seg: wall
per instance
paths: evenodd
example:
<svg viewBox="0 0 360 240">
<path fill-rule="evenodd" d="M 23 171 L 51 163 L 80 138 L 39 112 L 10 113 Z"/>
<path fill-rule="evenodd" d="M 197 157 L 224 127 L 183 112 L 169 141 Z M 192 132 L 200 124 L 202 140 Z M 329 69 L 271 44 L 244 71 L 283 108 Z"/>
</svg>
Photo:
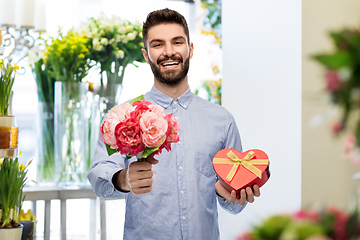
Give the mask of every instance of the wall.
<svg viewBox="0 0 360 240">
<path fill-rule="evenodd" d="M 236 216 L 220 211 L 221 239 L 235 239 L 235 236 L 270 214 L 299 209 L 301 204 L 301 1 L 276 0 L 272 1 L 260 0 L 248 1 L 228 0 L 223 2 L 223 43 L 224 59 L 223 104 L 235 117 L 242 137 L 244 150 L 259 148 L 268 153 L 270 160 L 271 177 L 261 190 L 262 194 L 253 204 L 249 204 L 243 212 Z"/>
<path fill-rule="evenodd" d="M 336 115 L 336 110 L 329 111 L 329 102 L 325 93 L 324 86 L 323 68 L 318 64 L 310 59 L 310 55 L 321 52 L 332 51 L 332 45 L 327 33 L 331 30 L 339 30 L 345 26 L 359 26 L 360 14 L 360 2 L 356 0 L 304 0 L 302 5 L 303 9 L 303 31 L 302 38 L 303 42 L 302 61 L 303 67 L 302 72 L 303 76 L 302 89 L 303 104 L 302 115 L 302 143 L 303 147 L 302 152 L 302 206 L 309 207 L 327 206 L 331 205 L 339 207 L 345 210 L 352 206 L 356 192 L 355 186 L 357 183 L 352 180 L 352 175 L 356 172 L 360 170 L 359 166 L 353 166 L 349 160 L 342 159 L 342 151 L 345 141 L 344 135 L 338 138 L 333 136 L 330 129 L 332 124 L 337 120 Z"/>
</svg>

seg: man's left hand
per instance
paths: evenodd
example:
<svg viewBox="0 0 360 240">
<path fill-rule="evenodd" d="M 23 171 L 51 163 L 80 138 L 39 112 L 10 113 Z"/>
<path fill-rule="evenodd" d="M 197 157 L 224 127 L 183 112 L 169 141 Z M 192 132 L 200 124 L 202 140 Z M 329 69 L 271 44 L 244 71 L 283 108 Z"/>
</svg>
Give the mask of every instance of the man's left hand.
<svg viewBox="0 0 360 240">
<path fill-rule="evenodd" d="M 255 198 L 260 196 L 260 191 L 259 186 L 255 184 L 253 188 L 247 187 L 246 189 L 242 189 L 240 192 L 240 198 L 236 198 L 236 192 L 237 191 L 233 190 L 230 192 L 222 186 L 222 185 L 219 180 L 215 185 L 215 189 L 216 193 L 229 201 L 233 203 L 236 201 L 241 205 L 245 205 L 247 201 L 251 203 L 254 202 Z"/>
</svg>

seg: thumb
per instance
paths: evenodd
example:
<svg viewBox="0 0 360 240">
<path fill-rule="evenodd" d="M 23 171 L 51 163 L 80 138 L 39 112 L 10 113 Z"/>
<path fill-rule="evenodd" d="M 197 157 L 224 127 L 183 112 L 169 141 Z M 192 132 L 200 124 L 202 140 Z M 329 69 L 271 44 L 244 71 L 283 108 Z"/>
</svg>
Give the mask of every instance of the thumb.
<svg viewBox="0 0 360 240">
<path fill-rule="evenodd" d="M 150 163 L 154 165 L 158 163 L 158 159 L 157 161 L 154 157 L 151 156 L 148 156 L 146 160 Z"/>
</svg>

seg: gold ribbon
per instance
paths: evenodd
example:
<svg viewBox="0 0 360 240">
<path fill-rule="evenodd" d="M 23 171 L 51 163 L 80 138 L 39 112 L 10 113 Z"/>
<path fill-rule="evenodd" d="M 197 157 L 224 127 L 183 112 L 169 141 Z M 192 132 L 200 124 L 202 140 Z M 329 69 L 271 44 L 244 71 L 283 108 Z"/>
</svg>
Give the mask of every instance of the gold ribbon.
<svg viewBox="0 0 360 240">
<path fill-rule="evenodd" d="M 234 153 L 230 150 L 227 154 L 228 158 L 214 158 L 213 160 L 213 164 L 233 164 L 233 166 L 226 178 L 227 181 L 231 181 L 233 178 L 239 166 L 242 165 L 254 174 L 261 179 L 262 177 L 262 173 L 260 169 L 259 169 L 252 165 L 268 165 L 269 161 L 268 159 L 252 159 L 255 155 L 254 151 L 250 151 L 243 159 L 239 159 L 236 155 L 235 153 Z"/>
</svg>

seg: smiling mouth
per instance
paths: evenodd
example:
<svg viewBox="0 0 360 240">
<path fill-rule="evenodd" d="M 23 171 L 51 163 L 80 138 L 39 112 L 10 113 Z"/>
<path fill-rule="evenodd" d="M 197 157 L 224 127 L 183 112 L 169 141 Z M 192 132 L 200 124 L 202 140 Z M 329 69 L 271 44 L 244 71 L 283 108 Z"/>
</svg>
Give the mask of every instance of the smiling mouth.
<svg viewBox="0 0 360 240">
<path fill-rule="evenodd" d="M 164 67 L 170 67 L 179 65 L 180 62 L 176 61 L 172 61 L 170 62 L 164 62 L 160 64 Z"/>
</svg>

